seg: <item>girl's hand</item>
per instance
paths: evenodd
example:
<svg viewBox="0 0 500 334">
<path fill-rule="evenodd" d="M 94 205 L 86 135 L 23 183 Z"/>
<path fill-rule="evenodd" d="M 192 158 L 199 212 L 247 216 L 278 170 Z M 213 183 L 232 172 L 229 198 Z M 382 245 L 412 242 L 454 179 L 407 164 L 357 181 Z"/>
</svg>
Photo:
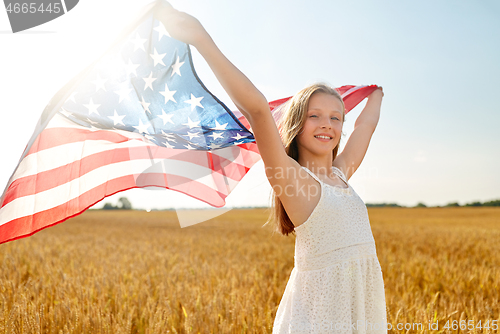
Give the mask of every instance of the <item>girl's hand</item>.
<svg viewBox="0 0 500 334">
<path fill-rule="evenodd" d="M 187 13 L 181 12 L 173 8 L 169 3 L 164 1 L 157 13 L 159 19 L 161 20 L 171 37 L 182 42 L 195 46 L 211 37 L 209 35 L 201 24 L 197 19 Z"/>
<path fill-rule="evenodd" d="M 376 90 L 371 93 L 370 96 L 372 95 L 376 96 L 374 95 L 380 95 L 380 97 L 383 97 L 384 95 L 382 86 L 378 86 Z"/>
</svg>

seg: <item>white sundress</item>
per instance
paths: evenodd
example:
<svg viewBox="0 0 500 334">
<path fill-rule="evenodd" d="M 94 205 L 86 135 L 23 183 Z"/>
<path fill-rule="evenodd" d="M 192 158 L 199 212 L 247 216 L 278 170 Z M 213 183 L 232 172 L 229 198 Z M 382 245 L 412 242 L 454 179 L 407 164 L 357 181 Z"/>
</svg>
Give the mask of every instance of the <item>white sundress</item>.
<svg viewBox="0 0 500 334">
<path fill-rule="evenodd" d="M 294 228 L 296 235 L 294 265 L 278 308 L 273 327 L 273 334 L 293 333 L 297 334 L 336 333 L 375 333 L 387 333 L 387 316 L 383 276 L 376 252 L 375 241 L 372 233 L 366 206 L 349 184 L 340 169 L 332 166 L 333 172 L 347 184 L 348 188 L 330 185 L 323 182 L 307 168 L 303 167 L 321 186 L 321 198 L 306 222 Z"/>
</svg>

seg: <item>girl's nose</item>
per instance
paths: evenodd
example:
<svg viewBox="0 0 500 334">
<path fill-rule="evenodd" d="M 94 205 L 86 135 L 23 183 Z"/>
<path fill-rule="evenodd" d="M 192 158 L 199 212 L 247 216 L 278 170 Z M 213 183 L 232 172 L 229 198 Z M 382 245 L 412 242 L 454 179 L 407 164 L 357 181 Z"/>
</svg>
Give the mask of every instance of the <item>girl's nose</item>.
<svg viewBox="0 0 500 334">
<path fill-rule="evenodd" d="M 332 123 L 333 122 L 329 119 L 326 119 L 328 120 L 322 122 L 322 127 L 331 128 L 332 126 L 331 122 Z"/>
</svg>

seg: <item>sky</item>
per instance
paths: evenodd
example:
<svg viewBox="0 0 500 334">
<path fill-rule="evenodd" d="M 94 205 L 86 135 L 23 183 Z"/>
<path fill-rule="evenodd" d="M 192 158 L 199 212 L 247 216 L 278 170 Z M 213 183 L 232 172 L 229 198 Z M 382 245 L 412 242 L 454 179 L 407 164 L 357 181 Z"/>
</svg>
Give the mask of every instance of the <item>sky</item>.
<svg viewBox="0 0 500 334">
<path fill-rule="evenodd" d="M 420 202 L 430 206 L 500 199 L 500 178 L 497 174 L 500 168 L 500 110 L 497 97 L 500 90 L 500 4 L 492 0 L 460 1 L 435 0 L 431 1 L 281 1 L 171 0 L 173 6 L 198 18 L 222 51 L 256 86 L 269 101 L 292 95 L 305 86 L 320 81 L 334 86 L 378 84 L 385 89 L 380 119 L 363 162 L 349 182 L 365 203 L 395 203 L 412 207 Z M 44 108 L 57 91 L 107 50 L 121 32 L 151 0 L 84 0 L 62 17 L 26 31 L 12 34 L 6 11 L 0 9 L 0 113 L 0 188 L 2 192 L 14 170 Z M 181 193 L 164 189 L 149 190 L 133 189 L 107 198 L 93 207 L 100 207 L 106 202 L 116 204 L 119 197 L 127 196 L 134 207 L 147 209 L 210 208 L 210 206 Z M 269 206 L 271 190 L 261 160 L 248 173 L 226 200 L 226 207 Z M 205 85 L 232 110 L 236 109 L 201 56 L 192 48 L 195 69 Z M 365 103 L 363 102 L 347 114 L 343 130 L 346 136 L 340 145 L 342 150 Z"/>
</svg>

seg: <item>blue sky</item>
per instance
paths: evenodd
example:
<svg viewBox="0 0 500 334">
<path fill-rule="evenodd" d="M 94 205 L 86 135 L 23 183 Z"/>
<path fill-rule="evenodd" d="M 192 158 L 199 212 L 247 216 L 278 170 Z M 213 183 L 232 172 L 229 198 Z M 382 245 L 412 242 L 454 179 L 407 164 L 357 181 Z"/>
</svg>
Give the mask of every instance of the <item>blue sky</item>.
<svg viewBox="0 0 500 334">
<path fill-rule="evenodd" d="M 499 147 L 500 142 L 498 97 L 500 70 L 500 5 L 494 1 L 280 1 L 171 0 L 174 6 L 193 15 L 199 19 L 228 58 L 249 77 L 269 101 L 292 95 L 301 88 L 316 81 L 324 81 L 334 86 L 376 84 L 383 86 L 385 95 L 379 123 L 362 164 L 349 182 L 366 203 L 394 202 L 404 205 L 416 205 L 419 201 L 431 205 L 443 205 L 450 202 L 466 203 L 500 198 L 500 179 L 497 175 L 500 165 Z M 0 166 L 0 186 L 3 190 L 23 151 L 46 104 L 62 86 L 103 53 L 140 9 L 151 1 L 85 0 L 64 16 L 23 33 L 11 34 L 6 11 L 0 11 L 1 70 L 0 87 L 2 92 L 0 132 L 2 159 Z M 263 163 L 259 161 L 227 199 L 227 206 L 268 205 L 271 189 L 265 177 Z M 131 190 L 104 200 L 114 202 L 121 196 L 126 195 L 135 207 L 152 208 L 207 207 L 207 205 L 173 191 Z M 194 62 L 199 75 L 210 90 L 234 110 L 234 106 L 200 56 L 195 53 Z M 348 137 L 365 102 L 347 114 L 344 132 Z"/>
</svg>

